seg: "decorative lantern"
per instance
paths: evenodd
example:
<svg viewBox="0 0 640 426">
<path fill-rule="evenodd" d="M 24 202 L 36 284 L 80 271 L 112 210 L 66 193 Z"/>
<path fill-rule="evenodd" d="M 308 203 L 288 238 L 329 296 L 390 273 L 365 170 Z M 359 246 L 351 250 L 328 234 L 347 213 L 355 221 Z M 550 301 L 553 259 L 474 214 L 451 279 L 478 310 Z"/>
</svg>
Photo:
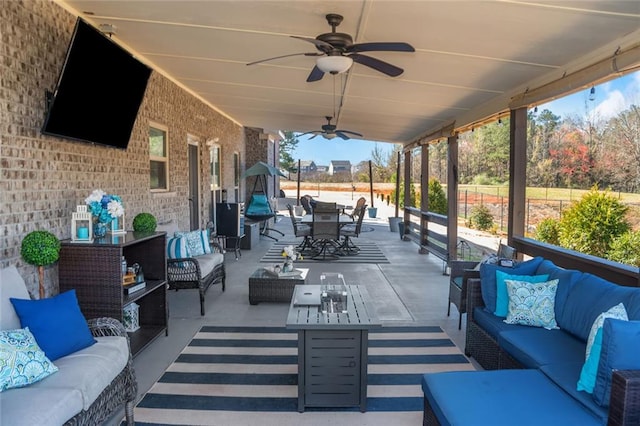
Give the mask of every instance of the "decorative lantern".
<svg viewBox="0 0 640 426">
<path fill-rule="evenodd" d="M 124 211 L 120 217 L 112 218 L 110 225 L 109 232 L 112 234 L 126 234 L 126 230 L 124 228 L 125 220 L 125 216 Z"/>
<path fill-rule="evenodd" d="M 92 217 L 91 213 L 87 211 L 87 205 L 78 205 L 75 212 L 72 213 L 71 226 L 71 238 L 72 242 L 93 242 L 93 234 Z"/>
</svg>

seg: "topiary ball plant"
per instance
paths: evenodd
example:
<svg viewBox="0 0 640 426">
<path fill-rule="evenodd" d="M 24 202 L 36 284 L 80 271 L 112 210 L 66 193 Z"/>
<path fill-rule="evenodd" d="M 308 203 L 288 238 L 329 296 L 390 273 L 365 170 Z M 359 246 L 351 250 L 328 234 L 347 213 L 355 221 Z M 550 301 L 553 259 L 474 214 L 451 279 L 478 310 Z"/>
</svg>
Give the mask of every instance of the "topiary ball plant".
<svg viewBox="0 0 640 426">
<path fill-rule="evenodd" d="M 133 227 L 134 231 L 139 232 L 155 232 L 157 225 L 157 221 L 154 215 L 147 213 L 140 213 L 134 217 L 133 222 Z"/>
<path fill-rule="evenodd" d="M 53 234 L 47 231 L 33 231 L 25 236 L 22 242 L 21 249 L 21 256 L 26 262 L 32 265 L 38 266 L 39 280 L 39 288 L 40 298 L 44 298 L 44 266 L 49 265 L 55 262 L 59 259 L 60 243 L 59 239 Z"/>
</svg>

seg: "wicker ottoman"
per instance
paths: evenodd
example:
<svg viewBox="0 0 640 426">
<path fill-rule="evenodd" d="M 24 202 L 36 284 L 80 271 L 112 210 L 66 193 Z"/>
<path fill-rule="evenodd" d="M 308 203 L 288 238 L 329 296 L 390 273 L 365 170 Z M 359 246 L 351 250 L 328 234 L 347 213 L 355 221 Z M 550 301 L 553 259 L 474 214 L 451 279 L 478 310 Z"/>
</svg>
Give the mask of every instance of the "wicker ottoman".
<svg viewBox="0 0 640 426">
<path fill-rule="evenodd" d="M 260 302 L 281 302 L 290 303 L 296 285 L 300 285 L 305 284 L 306 277 L 309 269 L 305 268 L 295 268 L 302 271 L 302 275 L 293 277 L 276 277 L 266 272 L 263 268 L 259 268 L 253 273 L 249 279 L 249 303 L 254 306 Z"/>
</svg>

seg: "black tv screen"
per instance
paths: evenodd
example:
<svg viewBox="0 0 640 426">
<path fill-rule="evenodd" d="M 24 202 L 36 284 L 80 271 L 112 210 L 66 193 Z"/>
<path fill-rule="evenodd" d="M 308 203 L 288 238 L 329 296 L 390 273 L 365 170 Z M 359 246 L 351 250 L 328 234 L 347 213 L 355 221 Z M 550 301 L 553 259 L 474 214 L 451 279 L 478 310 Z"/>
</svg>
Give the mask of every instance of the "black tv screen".
<svg viewBox="0 0 640 426">
<path fill-rule="evenodd" d="M 41 133 L 126 149 L 129 142 L 132 129 L 145 92 L 151 69 L 89 24 L 78 18 L 64 64 L 42 129 Z"/>
</svg>

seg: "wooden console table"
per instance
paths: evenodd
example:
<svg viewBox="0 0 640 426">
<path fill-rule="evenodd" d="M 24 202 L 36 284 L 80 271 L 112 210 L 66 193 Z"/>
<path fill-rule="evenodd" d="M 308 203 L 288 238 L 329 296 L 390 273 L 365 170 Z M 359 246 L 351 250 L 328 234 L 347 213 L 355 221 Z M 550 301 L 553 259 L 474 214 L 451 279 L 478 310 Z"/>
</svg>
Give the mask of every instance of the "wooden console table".
<svg viewBox="0 0 640 426">
<path fill-rule="evenodd" d="M 346 286 L 348 296 L 346 313 L 323 313 L 320 306 L 295 306 L 294 301 L 298 292 L 308 291 L 312 287 L 322 288 L 322 286 L 296 286 L 291 303 L 286 324 L 287 329 L 298 329 L 298 411 L 303 412 L 305 407 L 344 407 L 359 406 L 362 413 L 366 411 L 367 389 L 368 329 L 382 326 L 374 313 L 367 310 L 368 295 L 364 286 L 354 285 Z"/>
</svg>

